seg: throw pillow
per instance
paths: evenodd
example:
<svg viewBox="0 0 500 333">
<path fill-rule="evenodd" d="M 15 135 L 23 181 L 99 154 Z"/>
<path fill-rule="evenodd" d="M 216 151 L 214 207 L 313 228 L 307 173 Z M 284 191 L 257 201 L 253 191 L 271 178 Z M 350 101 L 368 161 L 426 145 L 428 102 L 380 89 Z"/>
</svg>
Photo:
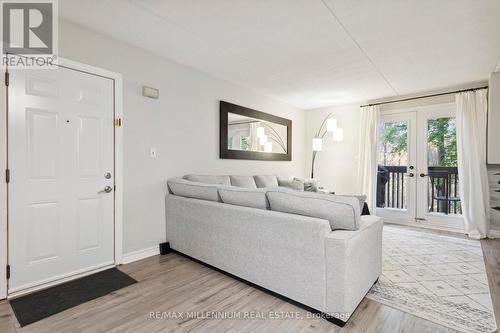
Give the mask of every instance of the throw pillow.
<svg viewBox="0 0 500 333">
<path fill-rule="evenodd" d="M 292 180 L 282 180 L 278 179 L 278 184 L 279 186 L 288 188 L 299 191 L 304 191 L 304 184 L 302 181 L 294 179 Z"/>
<path fill-rule="evenodd" d="M 298 180 L 303 182 L 304 186 L 304 191 L 311 192 L 318 192 L 318 187 L 317 180 L 313 178 L 294 178 L 294 180 Z"/>
</svg>

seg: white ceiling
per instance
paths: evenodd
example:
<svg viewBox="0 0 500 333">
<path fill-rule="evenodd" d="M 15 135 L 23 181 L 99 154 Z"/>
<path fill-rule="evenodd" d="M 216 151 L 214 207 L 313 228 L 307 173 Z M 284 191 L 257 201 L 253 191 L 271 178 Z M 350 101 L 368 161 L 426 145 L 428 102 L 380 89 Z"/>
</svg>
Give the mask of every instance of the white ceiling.
<svg viewBox="0 0 500 333">
<path fill-rule="evenodd" d="M 488 79 L 490 73 L 500 66 L 500 0 L 494 0 L 222 0 L 61 0 L 59 12 L 62 17 L 194 68 L 304 109 L 355 102 L 445 88 Z"/>
</svg>

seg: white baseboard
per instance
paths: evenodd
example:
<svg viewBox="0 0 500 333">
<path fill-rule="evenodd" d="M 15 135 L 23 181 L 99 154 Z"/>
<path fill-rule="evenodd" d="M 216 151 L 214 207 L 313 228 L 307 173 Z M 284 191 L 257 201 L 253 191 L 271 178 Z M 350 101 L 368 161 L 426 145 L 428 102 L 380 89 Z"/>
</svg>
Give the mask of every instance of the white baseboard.
<svg viewBox="0 0 500 333">
<path fill-rule="evenodd" d="M 489 235 L 496 238 L 500 238 L 500 230 L 496 230 L 490 229 L 488 233 L 488 235 Z"/>
<path fill-rule="evenodd" d="M 124 254 L 123 257 L 123 264 L 127 264 L 133 262 L 153 256 L 159 254 L 159 245 L 158 245 L 139 250 Z"/>
</svg>

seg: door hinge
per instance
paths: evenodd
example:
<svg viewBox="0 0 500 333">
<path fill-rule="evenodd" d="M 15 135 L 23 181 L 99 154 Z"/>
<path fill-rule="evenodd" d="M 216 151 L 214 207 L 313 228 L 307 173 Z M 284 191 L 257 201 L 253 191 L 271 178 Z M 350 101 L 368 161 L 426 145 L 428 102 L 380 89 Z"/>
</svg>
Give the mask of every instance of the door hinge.
<svg viewBox="0 0 500 333">
<path fill-rule="evenodd" d="M 5 86 L 9 86 L 10 80 L 10 76 L 9 72 L 5 72 Z"/>
<path fill-rule="evenodd" d="M 114 125 L 117 127 L 121 127 L 122 125 L 122 119 L 120 118 L 115 118 L 114 121 Z"/>
<path fill-rule="evenodd" d="M 10 265 L 7 265 L 6 268 L 6 278 L 9 279 L 10 279 L 11 274 L 10 269 Z"/>
<path fill-rule="evenodd" d="M 5 177 L 6 183 L 10 183 L 10 169 L 6 169 L 5 173 Z"/>
<path fill-rule="evenodd" d="M 114 185 L 113 188 L 116 193 L 116 185 Z"/>
</svg>

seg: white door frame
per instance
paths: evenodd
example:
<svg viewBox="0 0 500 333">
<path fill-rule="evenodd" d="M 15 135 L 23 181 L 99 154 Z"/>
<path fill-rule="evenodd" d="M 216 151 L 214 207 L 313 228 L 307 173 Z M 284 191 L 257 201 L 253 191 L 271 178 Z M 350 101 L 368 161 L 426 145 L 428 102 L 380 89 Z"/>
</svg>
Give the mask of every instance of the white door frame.
<svg viewBox="0 0 500 333">
<path fill-rule="evenodd" d="M 6 91 L 6 87 L 3 83 L 0 92 L 0 172 L 1 176 L 0 183 L 0 300 L 12 296 L 7 294 L 8 282 L 6 276 L 6 268 L 8 261 L 8 197 L 7 184 L 5 178 L 5 171 L 8 167 L 8 161 L 7 140 L 8 136 L 7 119 L 7 107 L 8 103 Z M 116 190 L 115 190 L 114 213 L 114 261 L 115 265 L 122 264 L 123 254 L 123 248 L 122 244 L 123 240 L 122 226 L 123 222 L 123 126 L 114 126 L 114 170 Z M 114 94 L 114 118 L 123 119 L 123 80 L 121 74 L 100 68 L 58 57 L 58 66 L 91 74 L 104 77 L 113 80 Z M 68 280 L 87 274 L 84 273 L 77 276 L 70 276 L 63 280 Z M 2 68 L 2 81 L 6 69 Z M 40 289 L 47 286 L 45 285 L 34 289 Z M 62 281 L 57 281 L 52 283 L 53 284 Z"/>
</svg>

